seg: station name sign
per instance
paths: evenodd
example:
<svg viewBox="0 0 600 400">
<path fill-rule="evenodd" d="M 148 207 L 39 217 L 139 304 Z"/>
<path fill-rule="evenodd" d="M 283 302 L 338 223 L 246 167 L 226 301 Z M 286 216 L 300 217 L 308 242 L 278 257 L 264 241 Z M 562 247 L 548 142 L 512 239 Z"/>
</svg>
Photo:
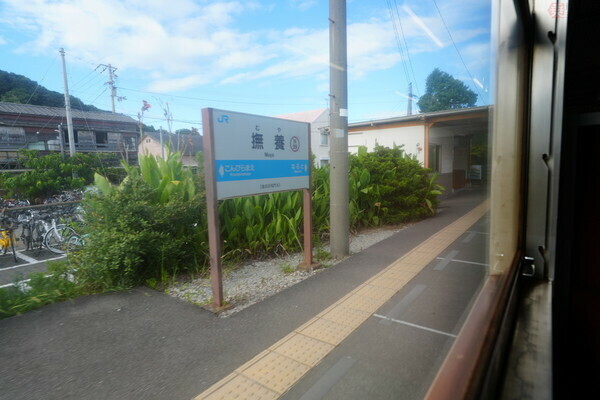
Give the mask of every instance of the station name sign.
<svg viewBox="0 0 600 400">
<path fill-rule="evenodd" d="M 204 144 L 212 144 L 212 163 L 216 186 L 216 199 L 221 199 L 290 190 L 308 189 L 310 184 L 310 125 L 306 123 L 275 118 L 214 109 L 205 109 L 202 115 L 208 117 L 209 121 L 204 121 L 204 135 L 211 135 Z"/>
</svg>

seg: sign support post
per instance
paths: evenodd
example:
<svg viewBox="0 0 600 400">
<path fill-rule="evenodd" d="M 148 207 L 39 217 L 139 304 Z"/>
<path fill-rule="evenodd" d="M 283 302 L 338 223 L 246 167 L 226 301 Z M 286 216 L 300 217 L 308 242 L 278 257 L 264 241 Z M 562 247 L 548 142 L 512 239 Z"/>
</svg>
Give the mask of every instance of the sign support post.
<svg viewBox="0 0 600 400">
<path fill-rule="evenodd" d="M 209 109 L 202 109 L 203 129 L 203 134 L 204 168 L 205 176 L 207 215 L 211 278 L 213 298 L 212 306 L 216 311 L 223 307 L 223 289 L 222 278 L 221 255 L 220 224 L 219 224 L 215 174 L 214 163 L 214 154 L 213 121 L 212 114 Z"/>
<path fill-rule="evenodd" d="M 221 243 L 217 201 L 230 198 L 296 190 L 303 190 L 304 228 L 304 267 L 309 270 L 313 268 L 312 245 L 312 213 L 310 139 L 310 125 L 302 122 L 207 108 L 202 110 L 203 128 L 204 158 L 210 263 L 213 298 L 212 309 L 217 312 L 226 308 L 224 304 L 221 262 Z"/>
<path fill-rule="evenodd" d="M 303 240 L 304 250 L 304 263 L 298 267 L 307 271 L 311 271 L 318 265 L 313 262 L 313 239 L 312 235 L 313 231 L 312 210 L 312 166 L 311 153 L 309 150 L 309 165 L 308 188 L 303 190 L 303 218 L 304 224 L 303 228 L 304 236 Z M 308 149 L 311 149 L 311 135 L 310 124 L 308 130 Z"/>
</svg>

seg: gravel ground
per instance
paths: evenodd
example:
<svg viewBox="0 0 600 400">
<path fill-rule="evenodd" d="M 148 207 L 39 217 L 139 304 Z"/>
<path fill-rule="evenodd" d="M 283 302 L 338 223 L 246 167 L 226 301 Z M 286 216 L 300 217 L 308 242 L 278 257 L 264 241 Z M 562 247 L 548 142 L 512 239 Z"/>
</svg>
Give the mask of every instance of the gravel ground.
<svg viewBox="0 0 600 400">
<path fill-rule="evenodd" d="M 261 261 L 249 261 L 233 269 L 224 268 L 223 275 L 223 286 L 225 301 L 233 307 L 219 314 L 220 317 L 226 317 L 279 292 L 280 291 L 322 271 L 322 267 L 311 272 L 296 271 L 296 266 L 303 260 L 303 256 L 300 252 L 289 256 Z M 210 278 L 196 279 L 190 282 L 178 283 L 167 288 L 166 293 L 173 296 L 201 306 L 209 304 L 212 298 L 211 283 Z M 392 228 L 388 227 L 363 231 L 350 237 L 350 253 L 355 254 L 405 228 L 406 226 Z M 320 261 L 326 267 L 334 265 L 343 260 L 330 260 Z M 329 252 L 329 247 L 325 246 L 324 250 Z"/>
</svg>

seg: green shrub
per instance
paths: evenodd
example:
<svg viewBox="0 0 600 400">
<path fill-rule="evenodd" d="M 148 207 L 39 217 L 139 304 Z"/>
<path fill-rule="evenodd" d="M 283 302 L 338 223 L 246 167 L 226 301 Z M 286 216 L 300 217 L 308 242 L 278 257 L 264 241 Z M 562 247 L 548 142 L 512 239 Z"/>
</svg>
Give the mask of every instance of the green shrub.
<svg viewBox="0 0 600 400">
<path fill-rule="evenodd" d="M 165 282 L 180 273 L 195 272 L 206 264 L 206 232 L 202 223 L 205 219 L 205 202 L 202 194 L 197 194 L 191 173 L 183 169 L 179 153 L 173 153 L 165 160 L 151 156 L 140 157 L 140 169 L 123 164 L 128 176 L 117 186 L 112 185 L 106 177 L 95 175 L 95 182 L 101 193 L 88 196 L 82 203 L 86 216 L 86 246 L 70 258 L 76 267 L 76 281 L 88 290 L 100 290 L 129 287 L 147 282 Z"/>
<path fill-rule="evenodd" d="M 24 164 L 29 170 L 17 175 L 5 175 L 2 179 L 2 187 L 8 191 L 8 195 L 28 199 L 33 202 L 37 198 L 43 198 L 58 194 L 62 191 L 67 190 L 80 189 L 92 183 L 96 170 L 105 173 L 105 168 L 113 164 L 116 160 L 115 155 L 103 154 L 89 154 L 77 153 L 72 157 L 68 157 L 63 160 L 60 154 L 52 154 L 40 156 L 37 151 L 29 150 L 21 150 L 19 155 L 25 159 Z M 110 172 L 115 173 L 111 168 Z"/>
<path fill-rule="evenodd" d="M 197 270 L 204 262 L 203 257 L 205 242 L 204 234 L 198 223 L 205 207 L 202 196 L 196 195 L 186 201 L 176 198 L 163 202 L 156 201 L 156 191 L 139 177 L 126 180 L 119 189 L 108 195 L 93 195 L 83 201 L 83 206 L 86 213 L 86 246 L 72 259 L 77 268 L 76 278 L 87 290 L 104 290 L 117 287 L 129 287 L 143 283 L 150 278 L 162 282 L 177 274 Z"/>
<path fill-rule="evenodd" d="M 350 199 L 355 201 L 359 210 L 367 214 L 365 219 L 356 218 L 361 225 L 367 225 L 371 223 L 395 223 L 419 220 L 432 214 L 437 206 L 437 198 L 443 188 L 435 183 L 437 175 L 431 175 L 429 170 L 423 168 L 415 157 L 406 155 L 401 146 L 395 146 L 391 149 L 380 146 L 376 146 L 373 152 L 367 152 L 365 147 L 361 147 L 357 155 L 351 156 L 350 161 L 351 176 L 363 183 L 358 189 L 357 197 Z M 369 175 L 368 180 L 361 175 Z"/>
<path fill-rule="evenodd" d="M 83 204 L 88 216 L 86 247 L 72 259 L 77 266 L 77 280 L 88 290 L 103 290 L 114 287 L 127 287 L 147 282 L 162 283 L 179 273 L 196 272 L 208 265 L 207 224 L 204 193 L 197 194 L 203 172 L 201 166 L 195 176 L 182 168 L 179 153 L 168 155 L 167 160 L 146 156 L 140 159 L 140 169 L 126 166 L 127 178 L 117 187 L 103 177 L 96 175 L 96 183 L 102 194 L 88 197 Z M 435 178 L 422 168 L 416 159 L 406 156 L 400 148 L 388 149 L 378 146 L 372 154 L 361 148 L 358 155 L 350 156 L 350 216 L 352 229 L 420 219 L 434 211 L 438 193 Z M 219 201 L 218 210 L 220 220 L 223 258 L 227 260 L 262 257 L 275 254 L 284 254 L 301 249 L 303 231 L 302 192 L 294 191 L 230 199 Z M 329 229 L 329 206 L 330 200 L 329 167 L 313 168 L 313 232 L 318 240 L 326 240 Z"/>
</svg>

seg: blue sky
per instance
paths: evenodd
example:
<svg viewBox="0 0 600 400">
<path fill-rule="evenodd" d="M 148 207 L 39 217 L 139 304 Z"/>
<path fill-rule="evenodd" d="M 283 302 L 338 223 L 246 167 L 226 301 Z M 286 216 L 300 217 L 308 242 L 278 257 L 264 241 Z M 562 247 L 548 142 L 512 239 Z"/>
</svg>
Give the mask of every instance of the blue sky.
<svg viewBox="0 0 600 400">
<path fill-rule="evenodd" d="M 110 110 L 110 94 L 105 84 L 109 77 L 97 65 L 110 63 L 117 68 L 118 95 L 128 99 L 117 103 L 117 111 L 135 117 L 146 99 L 153 107 L 144 114 L 144 123 L 167 128 L 162 108 L 168 103 L 175 129 L 201 126 L 201 108 L 210 107 L 263 115 L 275 115 L 327 107 L 329 89 L 328 44 L 329 4 L 328 0 L 250 0 L 246 1 L 154 0 L 0 0 L 0 69 L 24 75 L 50 89 L 63 92 L 59 47 L 66 51 L 70 93 L 102 109 Z M 349 122 L 356 122 L 406 114 L 408 82 L 412 82 L 415 95 L 424 94 L 426 76 L 437 67 L 460 79 L 479 95 L 478 105 L 489 104 L 490 46 L 490 0 L 348 0 Z"/>
</svg>

